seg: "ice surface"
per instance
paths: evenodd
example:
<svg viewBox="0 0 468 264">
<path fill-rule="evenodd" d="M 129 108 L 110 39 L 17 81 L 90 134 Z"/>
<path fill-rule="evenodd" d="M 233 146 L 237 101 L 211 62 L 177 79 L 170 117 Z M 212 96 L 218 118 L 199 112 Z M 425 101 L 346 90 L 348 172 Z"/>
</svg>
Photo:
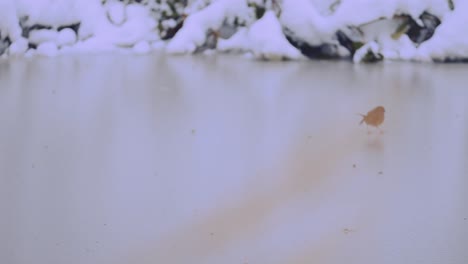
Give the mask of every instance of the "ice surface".
<svg viewBox="0 0 468 264">
<path fill-rule="evenodd" d="M 0 62 L 0 182 L 0 240 L 1 263 L 65 264 L 108 263 L 162 264 L 183 263 L 223 264 L 227 263 L 292 264 L 464 264 L 468 258 L 468 189 L 468 114 L 467 65 L 431 65 L 392 63 L 367 66 L 336 62 L 311 61 L 307 63 L 253 63 L 237 56 L 197 56 L 169 57 L 160 52 L 147 57 L 115 56 L 62 56 L 52 59 L 9 60 Z M 387 110 L 383 134 L 367 134 L 356 113 L 368 111 L 377 104 L 383 104 Z"/>
</svg>

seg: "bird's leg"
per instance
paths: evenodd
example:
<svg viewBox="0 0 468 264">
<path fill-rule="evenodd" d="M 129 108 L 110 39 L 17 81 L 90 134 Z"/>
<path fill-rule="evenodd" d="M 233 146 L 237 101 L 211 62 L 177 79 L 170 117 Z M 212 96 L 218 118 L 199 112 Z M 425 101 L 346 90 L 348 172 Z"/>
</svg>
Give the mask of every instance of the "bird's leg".
<svg viewBox="0 0 468 264">
<path fill-rule="evenodd" d="M 369 135 L 373 133 L 369 130 L 369 127 L 366 123 L 366 128 L 368 136 Z"/>
<path fill-rule="evenodd" d="M 380 134 L 384 134 L 384 131 L 379 127 L 377 127 L 380 133 Z"/>
</svg>

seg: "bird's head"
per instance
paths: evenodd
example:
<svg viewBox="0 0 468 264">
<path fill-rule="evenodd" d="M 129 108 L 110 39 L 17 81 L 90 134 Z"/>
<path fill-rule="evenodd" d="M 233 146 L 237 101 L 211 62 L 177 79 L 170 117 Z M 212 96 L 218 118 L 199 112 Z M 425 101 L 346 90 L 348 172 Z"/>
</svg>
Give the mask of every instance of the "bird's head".
<svg viewBox="0 0 468 264">
<path fill-rule="evenodd" d="M 375 112 L 385 113 L 385 108 L 383 106 L 379 106 L 378 107 L 377 106 L 375 110 L 377 111 Z"/>
</svg>

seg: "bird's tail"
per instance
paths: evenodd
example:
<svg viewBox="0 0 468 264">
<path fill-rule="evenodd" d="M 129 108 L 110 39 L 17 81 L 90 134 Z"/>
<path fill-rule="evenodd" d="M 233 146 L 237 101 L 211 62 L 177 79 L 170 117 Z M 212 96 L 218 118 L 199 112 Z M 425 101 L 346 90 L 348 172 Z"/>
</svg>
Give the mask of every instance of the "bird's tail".
<svg viewBox="0 0 468 264">
<path fill-rule="evenodd" d="M 361 124 L 365 121 L 365 117 L 366 115 L 358 113 L 357 115 L 361 116 L 362 118 L 362 119 L 359 124 L 359 125 L 363 125 Z"/>
</svg>

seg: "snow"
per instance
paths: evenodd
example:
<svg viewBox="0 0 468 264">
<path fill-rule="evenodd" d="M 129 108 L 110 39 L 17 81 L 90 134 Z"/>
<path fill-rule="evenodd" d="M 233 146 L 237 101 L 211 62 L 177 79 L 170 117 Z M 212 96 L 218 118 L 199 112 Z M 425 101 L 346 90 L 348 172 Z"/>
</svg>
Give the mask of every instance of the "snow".
<svg viewBox="0 0 468 264">
<path fill-rule="evenodd" d="M 166 50 L 168 53 L 175 54 L 191 53 L 195 51 L 197 47 L 201 46 L 206 41 L 206 32 L 210 29 L 215 30 L 219 29 L 226 18 L 240 14 L 246 10 L 247 6 L 245 0 L 219 0 L 214 2 L 205 8 L 188 16 L 184 22 L 184 26 L 180 29 L 171 41 L 167 45 Z"/>
<path fill-rule="evenodd" d="M 330 18 L 322 16 L 311 2 L 307 0 L 284 0 L 283 3 L 280 21 L 283 26 L 293 31 L 296 37 L 312 45 L 319 45 L 327 42 L 329 43 L 333 42 L 332 36 L 335 31 L 335 27 L 332 22 L 333 22 Z"/>
<path fill-rule="evenodd" d="M 176 26 L 177 24 L 176 20 L 172 19 L 167 19 L 169 20 L 165 20 L 162 22 L 162 26 L 168 28 L 172 28 Z"/>
<path fill-rule="evenodd" d="M 25 15 L 29 16 L 27 22 L 31 25 L 38 24 L 54 26 L 52 25 L 60 25 L 73 24 L 79 22 L 85 12 L 89 11 L 89 9 L 93 7 L 91 3 L 100 3 L 96 0 L 84 0 L 86 1 L 75 0 L 7 0 L 3 1 L 10 1 L 15 3 L 16 11 L 18 18 Z"/>
<path fill-rule="evenodd" d="M 39 45 L 45 42 L 52 42 L 56 44 L 56 45 L 60 47 L 68 45 L 72 45 L 77 42 L 77 37 L 75 33 L 72 29 L 68 28 L 64 28 L 59 32 L 53 29 L 45 29 L 33 30 L 29 33 L 29 37 L 28 39 L 31 44 Z"/>
<path fill-rule="evenodd" d="M 454 58 L 468 58 L 468 36 L 464 30 L 468 22 L 468 0 L 453 0 L 455 8 L 452 12 L 447 0 L 286 0 L 278 1 L 281 11 L 279 16 L 278 9 L 272 8 L 271 1 L 223 0 L 193 0 L 185 9 L 186 16 L 183 26 L 167 44 L 160 41 L 157 21 L 150 8 L 157 7 L 171 15 L 172 11 L 165 2 L 146 5 L 134 2 L 111 0 L 0 0 L 0 31 L 2 39 L 7 37 L 13 42 L 7 50 L 9 55 L 25 54 L 29 43 L 38 45 L 37 54 L 45 56 L 61 53 L 106 52 L 127 50 L 137 54 L 145 54 L 154 49 L 162 49 L 171 54 L 193 53 L 206 44 L 208 32 L 219 30 L 225 22 L 241 21 L 236 33 L 228 39 L 218 39 L 216 50 L 250 52 L 256 58 L 277 59 L 281 58 L 298 59 L 302 58 L 301 53 L 286 40 L 285 32 L 295 41 L 313 46 L 325 44 L 338 44 L 335 33 L 339 30 L 348 34 L 351 28 L 359 29 L 348 37 L 364 42 L 364 46 L 354 54 L 353 61 L 360 62 L 369 49 L 389 60 L 424 60 Z M 412 42 L 405 33 L 396 37 L 392 35 L 403 21 L 394 15 L 407 14 L 416 22 L 423 25 L 419 18 L 426 11 L 442 20 L 431 39 L 419 45 Z M 256 20 L 248 3 L 264 4 L 269 8 L 263 17 Z M 52 28 L 31 30 L 27 40 L 21 36 L 20 18 L 23 26 L 46 25 Z M 171 18 L 159 21 L 162 28 L 174 28 L 179 20 Z M 80 23 L 78 33 L 69 28 L 58 31 L 59 27 L 71 25 Z M 350 54 L 340 45 L 338 53 L 344 56 Z"/>
<path fill-rule="evenodd" d="M 298 59 L 302 56 L 299 50 L 298 50 L 289 43 L 282 32 L 281 25 L 273 11 L 267 11 L 262 18 L 252 25 L 248 32 L 248 36 L 250 49 L 256 58 L 271 59 L 281 59 L 285 58 L 290 59 Z"/>
<path fill-rule="evenodd" d="M 413 58 L 416 54 L 416 48 L 412 42 L 407 35 L 403 35 L 397 40 L 392 39 L 391 36 L 385 36 L 380 38 L 379 41 L 381 44 L 379 49 L 379 53 L 383 55 L 385 59 L 396 60 L 409 60 Z"/>
<path fill-rule="evenodd" d="M 149 10 L 142 5 L 138 4 L 130 4 L 126 6 L 126 10 L 127 18 L 130 19 L 135 19 L 143 17 L 148 17 L 149 15 Z"/>
<path fill-rule="evenodd" d="M 72 53 L 72 54 L 76 53 L 80 54 L 85 53 L 103 53 L 114 52 L 118 50 L 118 47 L 115 46 L 108 42 L 98 38 L 89 38 L 89 39 L 82 41 L 77 42 L 73 47 L 68 49 L 64 49 L 64 53 Z"/>
<path fill-rule="evenodd" d="M 2 34 L 2 38 L 7 36 L 13 41 L 18 40 L 21 36 L 21 28 L 19 24 L 18 19 L 15 2 L 12 0 L 0 0 L 0 31 Z"/>
<path fill-rule="evenodd" d="M 120 25 L 123 24 L 126 18 L 125 10 L 125 6 L 124 3 L 117 1 L 109 1 L 106 5 L 107 14 L 109 18 L 110 22 L 116 25 Z"/>
<path fill-rule="evenodd" d="M 232 50 L 239 51 L 250 51 L 256 59 L 257 58 L 273 60 L 282 59 L 297 59 L 302 57 L 300 51 L 298 50 L 289 43 L 282 32 L 282 28 L 280 23 L 273 11 L 267 11 L 264 16 L 248 28 L 241 28 L 230 38 L 226 40 L 219 40 L 218 45 L 218 50 L 223 51 L 228 51 Z"/>
<path fill-rule="evenodd" d="M 417 56 L 421 59 L 433 58 L 438 59 L 464 57 L 468 57 L 468 35 L 466 31 L 466 25 L 468 25 L 468 1 L 455 1 L 456 9 L 444 19 L 443 23 L 437 28 L 433 37 L 424 43 L 419 47 Z"/>
<path fill-rule="evenodd" d="M 20 37 L 10 45 L 9 50 L 10 55 L 19 55 L 23 54 L 27 51 L 28 47 L 28 40 L 22 37 Z"/>
<path fill-rule="evenodd" d="M 207 56 L 211 56 L 216 54 L 216 50 L 211 49 L 207 49 L 203 51 L 203 54 Z"/>
<path fill-rule="evenodd" d="M 390 1 L 386 0 L 343 0 L 334 14 L 330 17 L 334 22 L 336 28 L 353 25 L 354 26 L 358 26 L 364 24 L 383 18 L 391 19 L 395 14 L 409 14 L 414 20 L 418 21 L 420 16 L 424 11 L 428 11 L 439 17 L 443 17 L 446 13 L 450 11 L 446 0 L 394 0 Z"/>
<path fill-rule="evenodd" d="M 353 57 L 353 62 L 358 63 L 356 62 L 361 62 L 366 54 L 369 52 L 371 52 L 375 54 L 379 52 L 379 45 L 374 41 L 373 41 L 366 44 L 356 51 Z"/>
<path fill-rule="evenodd" d="M 37 51 L 33 49 L 29 49 L 29 51 L 28 49 L 24 55 L 24 57 L 29 58 L 30 58 L 36 55 Z"/>
<path fill-rule="evenodd" d="M 164 49 L 166 45 L 165 42 L 161 41 L 155 41 L 157 42 L 153 42 L 151 45 L 151 48 L 154 50 L 160 50 Z"/>
<path fill-rule="evenodd" d="M 245 52 L 242 56 L 243 58 L 250 59 L 254 59 L 254 55 L 250 52 Z"/>
<path fill-rule="evenodd" d="M 386 60 L 411 60 L 417 55 L 416 47 L 407 35 L 402 35 L 395 39 L 392 37 L 392 33 L 394 33 L 400 22 L 395 20 L 380 20 L 373 23 L 365 25 L 360 28 L 364 35 L 364 41 L 369 44 L 368 47 L 372 47 L 372 52 L 382 54 Z M 353 60 L 355 62 L 361 62 L 362 56 L 355 53 Z"/>
<path fill-rule="evenodd" d="M 61 47 L 64 46 L 69 46 L 74 44 L 75 42 L 76 44 L 77 38 L 76 34 L 72 29 L 68 28 L 64 28 L 66 29 L 62 29 L 58 34 L 58 36 L 56 41 L 57 45 Z"/>
<path fill-rule="evenodd" d="M 151 17 L 148 10 L 141 5 L 137 4 L 131 4 L 125 7 L 127 16 L 125 22 L 120 26 L 115 26 L 108 20 L 106 16 L 103 16 L 98 12 L 96 19 L 93 23 L 89 23 L 86 25 L 94 24 L 95 28 L 88 30 L 89 29 L 83 31 L 87 33 L 83 33 L 80 26 L 80 34 L 79 38 L 83 40 L 92 39 L 92 41 L 87 43 L 86 45 L 91 45 L 91 43 L 95 43 L 98 49 L 102 49 L 106 46 L 126 46 L 130 47 L 142 40 L 155 39 L 153 32 L 156 27 L 156 22 Z"/>
<path fill-rule="evenodd" d="M 218 42 L 217 49 L 221 51 L 229 51 L 234 50 L 241 51 L 245 51 L 249 50 L 250 46 L 248 42 L 248 28 L 242 27 L 232 36 L 228 39 L 219 39 Z"/>
<path fill-rule="evenodd" d="M 145 54 L 150 52 L 151 51 L 151 47 L 147 41 L 140 41 L 133 47 L 133 51 L 137 54 Z"/>
<path fill-rule="evenodd" d="M 44 42 L 37 47 L 37 54 L 39 55 L 51 57 L 59 55 L 58 54 L 58 48 L 55 42 Z"/>
<path fill-rule="evenodd" d="M 252 25 L 248 30 L 243 28 L 228 40 L 220 40 L 219 46 L 219 50 L 251 50 L 256 58 L 276 59 L 285 58 L 296 59 L 302 56 L 300 52 L 289 43 L 282 32 L 282 27 L 273 11 L 267 11 L 264 16 Z M 195 52 L 196 48 L 204 44 L 206 40 L 206 32 L 211 29 L 216 30 L 220 28 L 224 19 L 242 12 L 238 12 L 244 8 L 246 4 L 241 1 L 235 2 L 235 8 L 232 0 L 220 0 L 200 11 L 188 16 L 183 27 L 169 43 L 166 50 L 170 53 L 178 54 Z"/>
<path fill-rule="evenodd" d="M 207 6 L 209 4 L 209 0 L 189 0 L 190 2 L 190 3 L 185 9 L 185 13 L 187 14 L 191 14 L 196 12 Z"/>
<path fill-rule="evenodd" d="M 32 30 L 29 35 L 29 41 L 30 43 L 38 45 L 44 42 L 55 42 L 57 39 L 59 34 L 56 30 L 46 29 L 41 29 L 37 30 Z"/>
<path fill-rule="evenodd" d="M 468 57 L 468 39 L 465 34 L 460 32 L 467 23 L 466 14 L 468 14 L 468 6 L 466 1 L 456 1 L 455 5 L 456 7 L 455 11 L 451 12 L 447 0 L 428 0 L 424 1 L 416 0 L 397 0 L 389 1 L 381 0 L 377 1 L 373 0 L 347 0 L 342 2 L 335 13 L 330 17 L 334 22 L 329 24 L 334 24 L 333 28 L 337 29 L 346 26 L 361 26 L 365 40 L 381 54 L 387 59 L 416 60 L 430 60 L 430 58 L 443 58 L 448 56 L 463 57 Z M 400 23 L 394 19 L 390 20 L 395 14 L 408 14 L 417 22 L 422 23 L 418 17 L 425 11 L 430 13 L 440 18 L 442 23 L 431 39 L 417 47 L 409 39 L 406 35 L 402 35 L 399 39 L 396 40 L 390 37 Z M 355 12 L 355 10 L 366 10 L 366 12 Z M 355 56 L 353 60 L 356 61 L 359 56 Z M 386 18 L 386 20 L 377 21 L 381 18 Z"/>
<path fill-rule="evenodd" d="M 78 33 L 78 39 L 84 40 L 97 34 L 99 30 L 103 30 L 101 29 L 111 23 L 107 18 L 106 13 L 104 7 L 97 5 L 93 2 L 93 5 L 87 10 L 84 8 L 81 21 L 80 26 Z M 87 0 L 89 1 L 95 1 L 93 0 Z"/>
</svg>

